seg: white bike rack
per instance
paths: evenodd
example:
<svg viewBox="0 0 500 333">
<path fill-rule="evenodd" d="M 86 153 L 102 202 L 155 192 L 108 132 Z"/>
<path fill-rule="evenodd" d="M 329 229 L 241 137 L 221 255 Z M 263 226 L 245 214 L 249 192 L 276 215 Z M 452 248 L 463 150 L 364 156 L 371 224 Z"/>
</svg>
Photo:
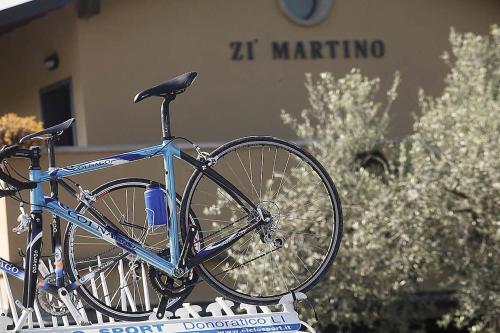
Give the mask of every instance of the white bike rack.
<svg viewBox="0 0 500 333">
<path fill-rule="evenodd" d="M 300 320 L 298 315 L 294 308 L 294 300 L 301 300 L 307 298 L 303 293 L 297 293 L 294 298 L 291 294 L 283 296 L 279 303 L 282 308 L 278 311 L 272 311 L 269 307 L 240 304 L 237 308 L 233 302 L 220 297 L 206 307 L 203 314 L 201 306 L 185 303 L 173 313 L 168 311 L 165 314 L 165 318 L 160 320 L 156 318 L 156 313 L 153 313 L 148 321 L 134 322 L 118 322 L 110 318 L 106 323 L 104 315 L 94 310 L 84 309 L 83 304 L 77 304 L 81 316 L 85 321 L 91 315 L 90 311 L 94 311 L 96 322 L 86 326 L 79 326 L 69 323 L 74 321 L 66 316 L 61 318 L 53 317 L 48 321 L 43 319 L 39 306 L 35 302 L 34 311 L 29 314 L 27 322 L 21 330 L 22 333 L 47 332 L 90 333 L 182 333 L 186 332 L 209 333 L 249 333 L 272 332 L 299 332 L 305 328 L 307 332 L 315 332 L 313 328 Z M 3 304 L 3 300 L 0 296 L 0 332 L 10 332 L 7 328 L 12 325 L 16 325 L 20 319 L 19 310 L 16 306 L 10 285 L 8 275 L 2 271 L 2 282 L 0 290 L 6 292 L 8 300 L 7 304 Z M 121 296 L 123 305 L 130 302 L 125 291 Z M 40 268 L 42 274 L 50 272 L 43 263 Z M 9 318 L 4 311 L 11 313 Z M 124 272 L 120 270 L 120 275 Z"/>
</svg>

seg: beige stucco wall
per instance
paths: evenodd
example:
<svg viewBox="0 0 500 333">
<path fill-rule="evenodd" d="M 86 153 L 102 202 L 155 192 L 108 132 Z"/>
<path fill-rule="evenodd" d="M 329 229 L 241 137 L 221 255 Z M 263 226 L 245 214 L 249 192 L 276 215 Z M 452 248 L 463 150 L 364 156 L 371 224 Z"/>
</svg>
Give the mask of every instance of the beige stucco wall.
<svg viewBox="0 0 500 333">
<path fill-rule="evenodd" d="M 197 70 L 200 75 L 195 85 L 174 102 L 172 115 L 175 134 L 187 136 L 198 140 L 223 140 L 245 134 L 272 134 L 290 137 L 292 133 L 282 125 L 279 115 L 281 108 L 297 113 L 308 104 L 303 84 L 304 72 L 332 71 L 338 75 L 343 75 L 353 67 L 359 67 L 368 75 L 381 77 L 386 87 L 394 71 L 400 70 L 403 78 L 399 101 L 394 105 L 392 130 L 395 135 L 406 134 L 411 127 L 411 112 L 416 111 L 419 86 L 434 94 L 439 92 L 446 69 L 439 57 L 448 46 L 447 39 L 451 25 L 462 31 L 487 32 L 488 26 L 500 20 L 500 6 L 498 1 L 443 0 L 435 1 L 386 0 L 382 1 L 350 0 L 334 0 L 332 13 L 325 21 L 315 26 L 305 27 L 292 23 L 279 9 L 276 0 L 235 1 L 220 0 L 208 1 L 195 0 L 183 1 L 144 1 L 139 7 L 135 1 L 123 0 L 119 1 L 103 1 L 100 15 L 78 23 L 81 56 L 82 82 L 85 92 L 88 125 L 93 134 L 88 144 L 152 142 L 158 138 L 160 126 L 158 120 L 159 100 L 151 99 L 134 106 L 130 100 L 137 91 L 189 70 Z M 292 42 L 330 39 L 381 39 L 385 42 L 386 56 L 380 59 L 337 59 L 272 61 L 270 42 L 284 40 Z M 231 61 L 230 41 L 246 41 L 258 39 L 254 61 Z M 130 126 L 124 119 L 134 119 L 134 133 L 121 129 Z M 116 119 L 116 124 L 110 125 L 110 119 Z"/>
</svg>

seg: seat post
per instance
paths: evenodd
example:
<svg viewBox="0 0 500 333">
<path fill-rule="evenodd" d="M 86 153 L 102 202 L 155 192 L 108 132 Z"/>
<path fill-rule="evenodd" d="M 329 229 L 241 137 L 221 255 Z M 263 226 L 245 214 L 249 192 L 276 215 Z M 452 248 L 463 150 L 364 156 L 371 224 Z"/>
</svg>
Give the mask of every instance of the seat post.
<svg viewBox="0 0 500 333">
<path fill-rule="evenodd" d="M 175 95 L 171 94 L 173 95 L 165 95 L 162 104 L 161 108 L 162 122 L 162 127 L 163 139 L 165 140 L 169 140 L 173 137 L 171 135 L 170 124 L 169 105 L 171 101 L 175 99 Z"/>
<path fill-rule="evenodd" d="M 55 158 L 54 141 L 54 139 L 56 138 L 52 137 L 47 140 L 47 145 L 49 160 L 49 168 L 55 168 L 56 166 Z"/>
<path fill-rule="evenodd" d="M 52 249 L 53 253 L 56 279 L 56 286 L 59 288 L 64 286 L 64 277 L 63 273 L 64 271 L 58 268 L 63 266 L 62 261 L 61 232 L 60 220 L 59 216 L 52 214 L 51 231 L 51 235 Z M 53 136 L 48 139 L 47 143 L 48 147 L 49 165 L 49 171 L 56 167 L 56 162 L 54 142 L 59 137 Z M 55 178 L 50 180 L 51 198 L 57 200 L 58 200 L 58 182 Z"/>
</svg>

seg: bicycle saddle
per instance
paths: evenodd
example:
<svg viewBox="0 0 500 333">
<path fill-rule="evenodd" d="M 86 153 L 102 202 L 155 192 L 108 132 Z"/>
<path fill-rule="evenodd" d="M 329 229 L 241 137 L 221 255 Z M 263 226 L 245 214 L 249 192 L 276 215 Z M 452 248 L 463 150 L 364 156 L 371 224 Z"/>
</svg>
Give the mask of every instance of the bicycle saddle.
<svg viewBox="0 0 500 333">
<path fill-rule="evenodd" d="M 197 76 L 197 72 L 187 72 L 172 79 L 166 82 L 148 89 L 142 91 L 137 94 L 134 98 L 134 104 L 146 98 L 153 96 L 157 96 L 164 97 L 168 95 L 175 95 L 184 92 L 186 88 L 190 86 Z"/>
<path fill-rule="evenodd" d="M 41 137 L 45 135 L 59 135 L 67 129 L 73 124 L 75 120 L 74 118 L 70 118 L 70 119 L 64 122 L 35 133 L 24 136 L 19 142 L 20 144 L 24 142 L 32 139 L 37 137 Z"/>
</svg>

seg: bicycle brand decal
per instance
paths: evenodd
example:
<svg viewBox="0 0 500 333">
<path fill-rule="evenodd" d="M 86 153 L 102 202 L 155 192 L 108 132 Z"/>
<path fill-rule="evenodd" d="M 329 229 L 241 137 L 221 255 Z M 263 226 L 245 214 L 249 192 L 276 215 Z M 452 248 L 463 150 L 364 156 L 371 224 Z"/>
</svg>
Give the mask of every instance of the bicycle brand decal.
<svg viewBox="0 0 500 333">
<path fill-rule="evenodd" d="M 67 215 L 86 225 L 92 229 L 97 232 L 98 235 L 114 244 L 118 245 L 126 249 L 132 253 L 135 253 L 135 249 L 137 248 L 137 245 L 113 230 L 105 226 L 100 225 L 85 217 L 69 207 L 60 202 L 50 198 L 46 198 L 47 203 L 56 203 L 59 207 L 63 209 Z"/>
<path fill-rule="evenodd" d="M 147 154 L 131 153 L 125 153 L 123 154 L 115 155 L 104 159 L 93 161 L 86 163 L 77 164 L 51 170 L 48 174 L 52 177 L 56 177 L 61 171 L 74 172 L 90 171 L 91 170 L 115 166 L 137 160 L 148 156 Z"/>
<path fill-rule="evenodd" d="M 99 169 L 105 167 L 122 164 L 128 162 L 125 160 L 119 160 L 114 158 L 112 159 L 108 159 L 90 162 L 91 163 L 79 164 L 73 165 L 61 168 L 57 168 L 53 170 L 48 173 L 51 177 L 56 177 L 61 171 L 74 172 L 84 171 L 88 170 Z"/>
<path fill-rule="evenodd" d="M 24 270 L 11 263 L 0 258 L 0 269 L 17 278 L 22 279 L 24 278 Z"/>
<path fill-rule="evenodd" d="M 64 169 L 71 171 L 76 171 L 89 169 L 111 165 L 113 165 L 114 160 L 108 159 L 110 160 L 100 160 L 95 162 L 91 162 L 87 164 L 80 165 L 76 165 L 65 167 Z"/>
</svg>

